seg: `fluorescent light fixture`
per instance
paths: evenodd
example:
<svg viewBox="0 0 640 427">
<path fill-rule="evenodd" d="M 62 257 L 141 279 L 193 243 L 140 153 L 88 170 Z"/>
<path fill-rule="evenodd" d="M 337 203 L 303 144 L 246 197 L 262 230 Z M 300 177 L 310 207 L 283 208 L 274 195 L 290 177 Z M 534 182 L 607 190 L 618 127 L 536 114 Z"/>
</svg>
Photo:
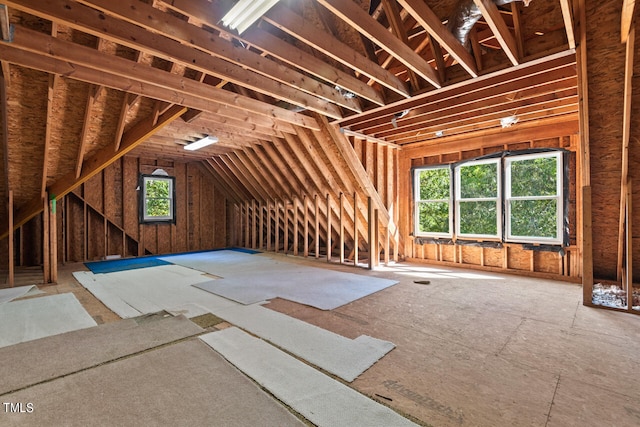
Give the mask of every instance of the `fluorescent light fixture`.
<svg viewBox="0 0 640 427">
<path fill-rule="evenodd" d="M 222 19 L 223 24 L 230 29 L 236 29 L 240 35 L 241 34 L 279 1 L 277 0 L 239 0 Z"/>
<path fill-rule="evenodd" d="M 214 136 L 206 136 L 206 137 L 184 146 L 184 149 L 192 151 L 200 149 L 207 146 L 218 142 L 218 138 Z"/>
</svg>

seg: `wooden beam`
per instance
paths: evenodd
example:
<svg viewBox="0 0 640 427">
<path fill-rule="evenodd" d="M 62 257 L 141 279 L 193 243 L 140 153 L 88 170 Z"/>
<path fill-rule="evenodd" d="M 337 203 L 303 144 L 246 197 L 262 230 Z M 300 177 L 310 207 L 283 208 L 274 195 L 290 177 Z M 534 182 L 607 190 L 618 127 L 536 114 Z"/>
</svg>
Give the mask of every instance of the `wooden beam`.
<svg viewBox="0 0 640 427">
<path fill-rule="evenodd" d="M 309 254 L 309 219 L 308 198 L 306 194 L 303 197 L 303 210 L 304 208 L 303 215 L 304 224 L 303 233 L 304 237 L 303 246 L 303 256 L 308 258 Z"/>
<path fill-rule="evenodd" d="M 42 169 L 41 192 L 41 197 L 45 197 L 48 177 L 49 150 L 51 139 L 51 134 L 53 126 L 53 99 L 59 77 L 55 74 L 49 75 L 49 80 L 47 96 L 46 126 L 45 130 L 44 147 L 42 159 Z"/>
<path fill-rule="evenodd" d="M 625 221 L 626 225 L 625 230 L 625 276 L 622 282 L 625 286 L 627 297 L 627 310 L 632 313 L 633 309 L 633 240 L 632 232 L 633 228 L 632 205 L 632 181 L 630 177 L 624 190 L 626 190 L 625 197 L 626 202 L 625 207 Z"/>
<path fill-rule="evenodd" d="M 399 39 L 391 34 L 387 29 L 374 19 L 355 2 L 335 0 L 318 0 L 319 3 L 324 6 L 337 16 L 371 40 L 395 58 L 435 87 L 440 88 L 442 84 L 436 71 L 419 55 Z"/>
<path fill-rule="evenodd" d="M 560 0 L 565 29 L 567 37 L 568 43 L 570 49 L 576 49 L 576 44 L 573 17 L 573 13 L 572 4 L 571 0 Z M 623 44 L 626 40 L 626 35 L 623 34 L 622 39 Z M 623 14 L 624 12 L 624 4 L 623 6 Z M 624 15 L 623 20 L 624 22 Z"/>
<path fill-rule="evenodd" d="M 622 158 L 621 171 L 621 184 L 619 216 L 618 245 L 617 270 L 618 280 L 622 280 L 625 238 L 626 193 L 626 189 L 629 176 L 629 148 L 631 128 L 632 97 L 634 66 L 635 34 L 635 27 L 632 27 L 626 42 L 624 94 L 623 99 L 622 132 L 621 157 Z"/>
<path fill-rule="evenodd" d="M 320 255 L 319 254 L 320 229 L 320 199 L 317 193 L 314 197 L 315 206 L 314 213 L 314 229 L 315 235 L 314 239 L 315 247 L 315 258 L 318 259 Z"/>
<path fill-rule="evenodd" d="M 80 177 L 82 170 L 88 137 L 91 117 L 93 116 L 92 112 L 93 106 L 102 89 L 102 86 L 91 85 L 87 99 L 85 109 L 82 130 L 80 135 L 76 163 L 76 178 Z"/>
<path fill-rule="evenodd" d="M 203 83 L 166 72 L 144 64 L 100 52 L 94 49 L 58 39 L 16 25 L 14 41 L 10 44 L 0 43 L 0 56 L 12 63 L 50 73 L 59 74 L 71 78 L 149 97 L 173 104 L 177 104 L 230 117 L 242 116 L 242 110 L 251 112 L 313 129 L 319 129 L 317 122 L 311 117 L 281 108 Z"/>
<path fill-rule="evenodd" d="M 358 265 L 359 257 L 359 243 L 358 220 L 358 214 L 359 210 L 358 201 L 358 195 L 356 191 L 353 194 L 354 219 L 354 226 L 353 230 L 354 240 L 353 254 L 354 264 L 356 266 Z"/>
<path fill-rule="evenodd" d="M 332 254 L 332 220 L 331 222 L 332 215 L 331 198 L 330 194 L 326 194 L 326 213 L 327 219 L 326 242 L 326 248 L 327 246 L 326 258 L 327 262 L 331 262 Z"/>
<path fill-rule="evenodd" d="M 2 178 L 4 186 L 5 193 L 8 197 L 8 192 L 11 191 L 11 184 L 9 178 L 9 140 L 8 117 L 7 88 L 8 84 L 7 80 L 7 76 L 3 70 L 0 74 L 0 124 L 2 136 L 0 143 L 2 145 L 3 169 L 3 174 Z"/>
<path fill-rule="evenodd" d="M 393 0 L 382 0 L 382 5 L 391 28 L 395 36 L 399 38 L 405 44 L 409 46 L 410 44 L 408 36 L 400 13 L 400 9 L 397 2 Z M 420 81 L 414 71 L 408 68 L 409 79 L 414 93 L 420 89 Z M 439 73 L 440 81 L 442 76 Z"/>
<path fill-rule="evenodd" d="M 308 25 L 307 21 L 284 6 L 275 6 L 262 19 L 281 30 L 337 61 L 362 74 L 408 99 L 410 94 L 404 82 L 392 73 L 367 58 L 354 49 L 338 40 L 324 31 L 319 31 L 316 27 Z"/>
<path fill-rule="evenodd" d="M 58 272 L 57 231 L 57 227 L 56 212 L 57 208 L 56 203 L 56 199 L 48 200 L 49 206 L 49 227 L 50 249 L 49 247 L 50 255 L 50 279 L 51 283 L 57 283 L 58 279 Z"/>
<path fill-rule="evenodd" d="M 623 0 L 621 20 L 621 42 L 624 43 L 626 42 L 630 32 L 633 25 L 635 10 L 635 0 Z M 561 0 L 561 4 L 568 1 L 569 0 Z"/>
<path fill-rule="evenodd" d="M 50 255 L 50 228 L 49 201 L 48 196 L 45 192 L 45 196 L 41 199 L 42 213 L 42 233 L 43 251 L 42 255 L 43 259 L 43 283 L 47 284 L 51 282 L 51 275 L 50 264 L 51 260 Z"/>
<path fill-rule="evenodd" d="M 501 15 L 495 3 L 491 0 L 474 0 L 474 2 L 481 11 L 483 16 L 503 50 L 514 66 L 519 64 L 517 45 L 514 38 Z"/>
<path fill-rule="evenodd" d="M 105 168 L 132 150 L 172 121 L 176 119 L 187 110 L 186 107 L 174 106 L 159 118 L 156 124 L 152 124 L 152 117 L 142 120 L 125 133 L 119 150 L 114 153 L 113 146 L 107 146 L 100 150 L 93 156 L 84 162 L 81 177 L 76 177 L 75 170 L 61 177 L 47 189 L 52 197 L 57 199 L 62 197 L 100 172 Z M 20 208 L 16 216 L 15 228 L 19 227 L 43 211 L 42 199 L 38 197 Z M 8 229 L 0 235 L 0 240 L 8 236 Z"/>
<path fill-rule="evenodd" d="M 341 192 L 339 196 L 339 263 L 344 265 L 345 255 L 344 251 L 345 239 L 345 226 L 344 222 L 345 216 L 345 211 L 344 194 Z"/>
<path fill-rule="evenodd" d="M 477 77 L 478 74 L 474 58 L 443 24 L 437 16 L 425 2 L 421 0 L 398 0 L 398 2 L 423 27 L 431 36 L 437 40 L 440 45 L 444 47 L 459 64 L 473 77 Z"/>
</svg>

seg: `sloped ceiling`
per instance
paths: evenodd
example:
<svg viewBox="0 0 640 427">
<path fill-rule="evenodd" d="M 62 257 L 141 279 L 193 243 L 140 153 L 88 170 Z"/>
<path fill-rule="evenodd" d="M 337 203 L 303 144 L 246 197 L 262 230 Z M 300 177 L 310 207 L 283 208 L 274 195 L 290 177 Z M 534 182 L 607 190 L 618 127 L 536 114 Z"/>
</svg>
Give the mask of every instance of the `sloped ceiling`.
<svg viewBox="0 0 640 427">
<path fill-rule="evenodd" d="M 517 113 L 522 125 L 577 120 L 577 98 L 572 11 L 569 0 L 533 0 L 526 7 L 520 0 L 499 6 L 488 0 L 463 1 L 385 0 L 373 3 L 347 0 L 283 0 L 241 36 L 228 31 L 220 21 L 233 2 L 198 0 L 80 0 L 76 1 L 0 0 L 7 7 L 13 30 L 11 41 L 0 43 L 0 56 L 4 85 L 1 99 L 5 125 L 0 131 L 4 142 L 1 191 L 4 200 L 13 189 L 18 224 L 38 213 L 45 190 L 59 197 L 122 154 L 202 162 L 223 184 L 232 200 L 267 199 L 309 183 L 288 171 L 282 146 L 319 146 L 340 135 L 334 128 L 342 128 L 346 136 L 372 137 L 401 147 L 438 138 L 499 131 L 501 117 Z M 453 36 L 451 28 L 461 7 L 481 9 L 483 15 L 470 29 L 467 46 Z M 220 142 L 200 151 L 186 152 L 183 146 L 206 135 L 216 135 Z M 259 169 L 279 170 L 250 176 Z M 0 222 L 6 224 L 6 210 L 2 210 Z M 327 160 L 325 166 L 342 167 Z"/>
</svg>

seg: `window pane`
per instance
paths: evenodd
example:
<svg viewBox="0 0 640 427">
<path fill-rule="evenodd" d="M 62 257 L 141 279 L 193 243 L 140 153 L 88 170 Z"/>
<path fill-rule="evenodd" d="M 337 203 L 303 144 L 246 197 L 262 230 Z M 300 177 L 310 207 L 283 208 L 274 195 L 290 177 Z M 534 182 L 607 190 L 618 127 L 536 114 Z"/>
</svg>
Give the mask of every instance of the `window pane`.
<svg viewBox="0 0 640 427">
<path fill-rule="evenodd" d="M 459 202 L 460 219 L 460 234 L 486 235 L 497 235 L 497 219 L 496 202 L 492 201 L 485 201 L 481 202 Z"/>
<path fill-rule="evenodd" d="M 438 168 L 436 169 L 428 169 L 420 171 L 419 176 L 420 182 L 419 180 L 420 189 L 419 200 L 436 200 L 449 199 L 450 187 L 450 170 L 447 168 Z"/>
<path fill-rule="evenodd" d="M 474 198 L 497 197 L 498 186 L 497 163 L 490 163 L 486 164 L 480 164 L 465 166 L 461 166 L 459 170 L 460 174 L 460 186 L 461 198 Z"/>
<path fill-rule="evenodd" d="M 550 200 L 517 200 L 511 201 L 511 235 L 516 236 L 538 237 L 557 238 L 557 199 Z"/>
<path fill-rule="evenodd" d="M 418 231 L 426 233 L 449 233 L 449 203 L 433 202 L 431 203 L 419 203 L 418 206 L 419 213 L 418 226 Z"/>
<path fill-rule="evenodd" d="M 170 186 L 170 180 L 147 179 L 145 187 L 146 187 L 146 198 L 169 198 Z"/>
<path fill-rule="evenodd" d="M 170 206 L 170 199 L 146 199 L 146 217 L 170 217 L 171 213 Z"/>
<path fill-rule="evenodd" d="M 552 196 L 556 195 L 557 183 L 557 161 L 556 157 L 541 157 L 539 158 L 515 161 L 511 162 L 511 194 L 514 197 L 529 196 Z"/>
</svg>

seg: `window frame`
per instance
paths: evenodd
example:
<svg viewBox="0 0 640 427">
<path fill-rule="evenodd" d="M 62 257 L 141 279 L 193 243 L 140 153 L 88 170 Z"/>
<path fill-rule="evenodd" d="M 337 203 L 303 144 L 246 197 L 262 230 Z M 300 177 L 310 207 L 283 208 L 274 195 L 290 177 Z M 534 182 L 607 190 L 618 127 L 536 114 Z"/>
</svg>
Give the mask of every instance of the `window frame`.
<svg viewBox="0 0 640 427">
<path fill-rule="evenodd" d="M 430 166 L 415 168 L 413 172 L 414 208 L 414 235 L 420 237 L 447 238 L 451 238 L 453 235 L 453 214 L 454 214 L 452 205 L 453 185 L 452 173 L 450 165 L 439 165 L 435 166 Z M 435 169 L 447 169 L 449 176 L 449 197 L 446 199 L 432 199 L 420 200 L 420 172 L 427 170 L 432 170 Z M 448 204 L 448 233 L 436 232 L 425 232 L 419 230 L 420 220 L 419 210 L 420 204 L 427 203 L 442 203 L 445 202 Z"/>
<path fill-rule="evenodd" d="M 176 205 L 175 200 L 176 196 L 175 191 L 175 177 L 163 175 L 144 174 L 140 174 L 139 179 L 139 224 L 157 224 L 166 223 L 175 224 L 176 220 Z M 152 180 L 159 181 L 165 181 L 169 183 L 169 196 L 164 200 L 169 200 L 169 215 L 163 216 L 149 216 L 146 209 L 148 197 L 147 196 L 147 182 Z"/>
<path fill-rule="evenodd" d="M 488 240 L 502 240 L 502 217 L 503 213 L 502 204 L 502 170 L 501 157 L 467 161 L 454 165 L 454 179 L 455 187 L 454 202 L 455 234 L 457 238 L 467 239 L 465 238 Z M 496 197 L 462 198 L 461 195 L 462 188 L 460 180 L 461 178 L 460 172 L 461 168 L 477 165 L 488 164 L 496 164 L 497 184 L 496 193 Z M 495 200 L 496 207 L 496 234 L 485 234 L 461 233 L 460 228 L 461 224 L 460 207 L 460 202 L 486 202 Z"/>
<path fill-rule="evenodd" d="M 517 243 L 533 243 L 563 245 L 565 240 L 564 231 L 565 201 L 564 182 L 566 178 L 564 168 L 564 152 L 560 151 L 553 151 L 551 152 L 545 152 L 507 156 L 504 163 L 505 177 L 504 181 L 505 189 L 504 205 L 505 221 L 505 241 Z M 511 165 L 513 162 L 539 158 L 550 158 L 555 156 L 556 162 L 556 196 L 511 196 L 511 185 L 512 181 L 511 170 Z M 513 235 L 511 221 L 511 201 L 516 200 L 552 200 L 556 199 L 556 238 L 543 237 L 539 236 L 533 237 Z"/>
</svg>

